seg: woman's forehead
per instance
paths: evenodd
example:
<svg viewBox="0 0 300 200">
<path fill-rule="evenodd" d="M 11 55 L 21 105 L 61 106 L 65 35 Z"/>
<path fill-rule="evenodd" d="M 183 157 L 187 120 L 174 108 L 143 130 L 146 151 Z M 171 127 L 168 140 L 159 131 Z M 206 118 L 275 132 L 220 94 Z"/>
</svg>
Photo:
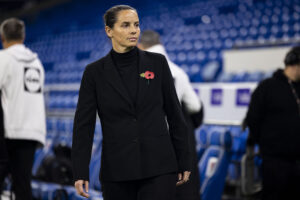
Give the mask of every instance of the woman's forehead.
<svg viewBox="0 0 300 200">
<path fill-rule="evenodd" d="M 117 16 L 117 22 L 138 22 L 139 20 L 138 16 L 136 12 L 137 11 L 131 10 L 123 10 L 119 12 Z"/>
</svg>

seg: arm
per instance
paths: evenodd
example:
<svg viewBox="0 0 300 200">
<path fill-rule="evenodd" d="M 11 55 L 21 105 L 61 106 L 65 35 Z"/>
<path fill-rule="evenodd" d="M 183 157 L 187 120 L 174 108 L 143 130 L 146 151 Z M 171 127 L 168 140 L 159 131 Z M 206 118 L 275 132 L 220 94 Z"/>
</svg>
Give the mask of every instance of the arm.
<svg viewBox="0 0 300 200">
<path fill-rule="evenodd" d="M 96 118 L 96 111 L 97 107 L 96 98 L 95 83 L 93 79 L 92 73 L 88 65 L 84 72 L 80 87 L 79 96 L 77 107 L 75 115 L 73 131 L 72 154 L 72 164 L 76 189 L 78 194 L 87 197 L 88 194 L 84 193 L 82 186 L 84 183 L 86 188 L 88 187 L 89 175 L 89 166 L 93 141 L 94 133 Z"/>
<path fill-rule="evenodd" d="M 177 159 L 179 170 L 180 173 L 190 171 L 191 167 L 190 158 L 190 154 L 188 146 L 188 141 L 187 128 L 178 98 L 176 92 L 171 73 L 169 67 L 165 58 L 163 58 L 162 81 L 162 86 L 164 102 L 164 109 L 166 113 L 169 127 L 169 131 L 175 151 Z M 183 175 L 179 175 L 179 179 L 184 178 L 187 182 L 188 177 L 187 175 Z"/>
<path fill-rule="evenodd" d="M 246 121 L 245 122 L 247 126 L 248 126 L 250 130 L 247 143 L 251 146 L 259 142 L 260 135 L 260 131 L 261 123 L 263 119 L 265 111 L 265 105 L 266 107 L 265 100 L 265 93 L 264 86 L 265 82 L 261 82 L 255 90 L 252 95 L 250 103 L 246 117 Z"/>
<path fill-rule="evenodd" d="M 201 105 L 200 101 L 191 84 L 187 75 L 185 74 L 181 74 L 181 78 L 180 76 L 181 82 L 179 86 L 184 88 L 183 89 L 184 93 L 183 92 L 182 102 L 185 106 L 189 114 L 197 113 L 201 109 Z"/>
<path fill-rule="evenodd" d="M 0 52 L 0 62 L 1 60 L 0 65 L 0 90 L 4 88 L 4 87 L 8 82 L 11 78 L 11 72 L 12 68 L 11 67 L 11 63 L 9 62 L 9 58 L 6 56 L 5 56 L 3 52 Z"/>
</svg>

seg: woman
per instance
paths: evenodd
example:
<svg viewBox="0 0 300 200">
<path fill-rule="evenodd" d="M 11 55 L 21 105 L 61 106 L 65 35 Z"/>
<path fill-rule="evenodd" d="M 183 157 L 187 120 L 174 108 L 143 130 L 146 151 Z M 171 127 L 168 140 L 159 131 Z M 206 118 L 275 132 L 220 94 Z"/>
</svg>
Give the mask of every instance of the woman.
<svg viewBox="0 0 300 200">
<path fill-rule="evenodd" d="M 104 17 L 106 35 L 111 39 L 113 48 L 108 55 L 95 62 L 88 65 L 84 72 L 81 84 L 78 103 L 74 121 L 74 127 L 72 153 L 72 158 L 76 190 L 81 196 L 88 197 L 89 165 L 97 110 L 102 126 L 103 139 L 100 178 L 103 188 L 103 196 L 105 200 L 117 200 L 121 199 L 136 200 L 172 200 L 175 194 L 175 186 L 180 185 L 188 181 L 190 173 L 190 162 L 185 122 L 175 90 L 171 74 L 165 57 L 161 55 L 142 51 L 136 47 L 140 33 L 139 20 L 136 10 L 130 6 L 118 5 L 107 10 Z"/>
</svg>

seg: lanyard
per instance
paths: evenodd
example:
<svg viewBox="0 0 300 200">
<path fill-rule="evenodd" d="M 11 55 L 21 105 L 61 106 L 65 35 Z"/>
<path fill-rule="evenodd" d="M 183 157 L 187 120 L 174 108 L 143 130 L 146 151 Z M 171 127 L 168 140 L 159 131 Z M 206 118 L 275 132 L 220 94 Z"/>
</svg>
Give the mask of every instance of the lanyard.
<svg viewBox="0 0 300 200">
<path fill-rule="evenodd" d="M 293 85 L 291 80 L 289 79 L 288 78 L 288 82 L 290 86 L 294 96 L 298 105 L 299 114 L 300 116 L 300 99 L 297 93 L 296 92 L 296 91 Z"/>
</svg>

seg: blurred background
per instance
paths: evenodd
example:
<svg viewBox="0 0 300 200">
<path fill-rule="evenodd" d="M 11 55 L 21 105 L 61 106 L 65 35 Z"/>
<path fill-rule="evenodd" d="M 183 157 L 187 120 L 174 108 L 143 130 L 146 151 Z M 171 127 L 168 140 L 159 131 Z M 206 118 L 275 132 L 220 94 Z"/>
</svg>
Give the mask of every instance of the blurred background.
<svg viewBox="0 0 300 200">
<path fill-rule="evenodd" d="M 127 4 L 137 9 L 140 19 L 141 31 L 151 29 L 160 33 L 162 42 L 171 60 L 182 68 L 189 76 L 197 93 L 204 104 L 205 112 L 204 123 L 195 133 L 201 178 L 201 189 L 202 199 L 234 199 L 238 200 L 247 199 L 259 199 L 260 183 L 259 165 L 261 164 L 259 157 L 255 160 L 254 169 L 255 184 L 249 193 L 246 187 L 248 182 L 243 175 L 243 167 L 242 158 L 245 153 L 248 130 L 242 130 L 240 126 L 248 107 L 252 91 L 261 80 L 271 76 L 275 69 L 284 67 L 283 58 L 290 47 L 297 45 L 300 41 L 300 0 L 164 0 L 145 0 L 141 1 L 133 0 L 122 1 L 96 0 L 0 0 L 0 22 L 9 17 L 18 17 L 24 20 L 26 25 L 26 36 L 25 45 L 37 53 L 43 64 L 46 73 L 45 88 L 47 115 L 47 143 L 45 147 L 37 151 L 32 175 L 36 175 L 40 165 L 45 157 L 54 153 L 54 147 L 60 144 L 67 147 L 71 147 L 73 119 L 78 97 L 78 91 L 83 71 L 86 65 L 106 55 L 112 47 L 109 40 L 105 34 L 102 16 L 107 9 L 116 4 Z M 32 182 L 33 192 L 36 199 L 61 199 L 65 198 L 70 199 L 82 199 L 74 193 L 74 187 L 61 183 L 50 183 L 46 181 L 36 180 Z M 92 194 L 90 199 L 102 199 L 98 177 L 101 153 L 101 126 L 98 119 L 95 133 L 93 155 L 90 168 L 91 172 L 91 182 Z M 227 154 L 214 153 L 208 154 L 210 146 L 218 146 Z M 9 190 L 9 179 L 5 187 Z"/>
</svg>

